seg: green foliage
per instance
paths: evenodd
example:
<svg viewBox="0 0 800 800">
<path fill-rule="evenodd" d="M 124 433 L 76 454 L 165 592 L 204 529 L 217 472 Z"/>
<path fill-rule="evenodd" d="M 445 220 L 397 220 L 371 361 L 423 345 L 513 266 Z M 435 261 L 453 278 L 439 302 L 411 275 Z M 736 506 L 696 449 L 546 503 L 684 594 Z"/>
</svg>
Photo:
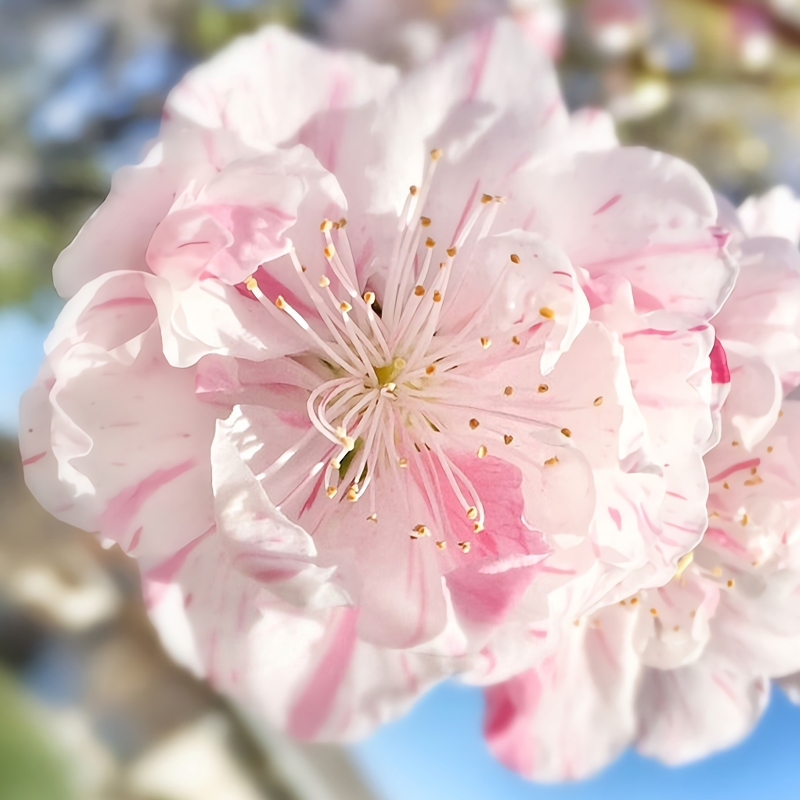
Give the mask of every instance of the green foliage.
<svg viewBox="0 0 800 800">
<path fill-rule="evenodd" d="M 0 671 L 0 800 L 77 800 L 74 790 L 70 785 L 67 766 L 47 738 L 46 734 L 16 682 L 5 671 Z"/>
</svg>

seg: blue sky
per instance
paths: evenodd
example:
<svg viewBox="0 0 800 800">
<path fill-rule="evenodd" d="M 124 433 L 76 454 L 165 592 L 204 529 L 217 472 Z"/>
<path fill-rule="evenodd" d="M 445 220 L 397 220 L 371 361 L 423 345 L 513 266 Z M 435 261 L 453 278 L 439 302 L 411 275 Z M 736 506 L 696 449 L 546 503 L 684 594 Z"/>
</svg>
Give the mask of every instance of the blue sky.
<svg viewBox="0 0 800 800">
<path fill-rule="evenodd" d="M 437 688 L 417 705 L 408 716 L 381 729 L 369 739 L 351 749 L 364 774 L 383 800 L 763 800 L 798 800 L 800 796 L 800 710 L 775 690 L 769 707 L 755 733 L 740 746 L 690 766 L 678 769 L 665 767 L 630 752 L 596 778 L 579 784 L 549 786 L 533 785 L 506 770 L 491 758 L 481 738 L 482 703 L 480 690 L 447 683 Z"/>
</svg>

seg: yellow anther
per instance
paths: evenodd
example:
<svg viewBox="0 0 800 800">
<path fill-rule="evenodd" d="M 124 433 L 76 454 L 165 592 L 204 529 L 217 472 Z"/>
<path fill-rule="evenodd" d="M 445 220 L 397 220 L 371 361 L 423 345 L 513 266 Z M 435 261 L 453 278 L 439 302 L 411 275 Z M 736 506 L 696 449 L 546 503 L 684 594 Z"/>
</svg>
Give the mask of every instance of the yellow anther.
<svg viewBox="0 0 800 800">
<path fill-rule="evenodd" d="M 338 223 L 338 224 L 340 228 L 344 228 L 347 224 L 347 219 L 345 218 L 341 218 Z"/>
<path fill-rule="evenodd" d="M 456 256 L 457 252 L 457 248 L 454 246 L 447 249 L 446 252 L 449 257 L 453 258 Z"/>
<path fill-rule="evenodd" d="M 518 336 L 514 336 L 513 335 L 511 340 L 514 345 L 520 345 L 521 342 Z"/>
<path fill-rule="evenodd" d="M 435 162 L 441 159 L 443 155 L 443 150 L 437 148 L 430 151 L 430 156 L 431 160 Z"/>
<path fill-rule="evenodd" d="M 761 477 L 756 475 L 754 478 L 748 479 L 744 481 L 744 486 L 755 486 L 763 483 L 763 479 Z"/>
<path fill-rule="evenodd" d="M 430 535 L 430 531 L 425 525 L 419 524 L 414 527 L 413 530 L 417 535 L 421 537 Z"/>
<path fill-rule="evenodd" d="M 430 226 L 431 224 L 431 219 L 427 217 L 421 217 L 420 220 L 420 224 L 421 226 L 426 228 Z"/>
<path fill-rule="evenodd" d="M 437 549 L 442 550 L 446 549 L 447 543 L 444 541 L 437 541 L 435 542 Z"/>
<path fill-rule="evenodd" d="M 329 498 L 333 499 L 337 493 L 337 488 L 332 486 L 330 486 L 326 489 L 326 493 Z"/>
<path fill-rule="evenodd" d="M 464 541 L 462 542 L 458 542 L 458 546 L 464 554 L 469 553 L 472 544 L 468 541 Z"/>
<path fill-rule="evenodd" d="M 484 193 L 481 198 L 481 203 L 483 204 L 487 204 L 492 202 L 494 198 L 490 195 Z"/>
<path fill-rule="evenodd" d="M 733 579 L 729 579 L 727 582 L 728 589 L 729 588 L 733 588 L 734 584 L 734 580 Z"/>
<path fill-rule="evenodd" d="M 510 445 L 513 441 L 513 436 L 509 434 L 504 434 L 503 438 L 504 442 L 506 445 Z"/>
<path fill-rule="evenodd" d="M 727 481 L 723 483 L 723 488 L 727 490 L 730 488 L 728 483 Z"/>
<path fill-rule="evenodd" d="M 335 470 L 339 470 L 341 467 L 341 465 L 339 461 L 335 459 L 332 459 L 329 463 L 331 468 Z"/>
<path fill-rule="evenodd" d="M 332 259 L 335 253 L 335 247 L 328 245 L 323 250 L 324 254 L 327 259 Z"/>
<path fill-rule="evenodd" d="M 476 454 L 478 458 L 483 458 L 487 455 L 488 451 L 485 445 L 481 445 L 478 449 Z"/>
<path fill-rule="evenodd" d="M 416 285 L 414 291 L 414 295 L 418 297 L 422 297 L 425 293 L 425 288 L 421 285 Z"/>
<path fill-rule="evenodd" d="M 276 300 L 275 303 L 276 307 L 280 309 L 285 309 L 286 305 L 285 301 L 283 297 L 279 295 Z"/>
<path fill-rule="evenodd" d="M 440 292 L 437 290 L 435 290 L 432 297 L 434 302 L 441 302 L 442 297 Z"/>
<path fill-rule="evenodd" d="M 653 616 L 657 616 L 658 613 L 656 609 L 651 607 L 650 612 Z"/>
<path fill-rule="evenodd" d="M 568 438 L 570 438 L 572 434 L 571 430 L 567 428 L 562 428 L 561 431 L 562 435 L 563 435 Z"/>
<path fill-rule="evenodd" d="M 480 424 L 478 420 L 474 418 L 473 418 L 469 420 L 469 427 L 474 430 L 474 429 L 478 428 Z"/>
<path fill-rule="evenodd" d="M 773 452 L 773 446 L 768 446 L 767 448 L 767 452 L 769 453 Z"/>
<path fill-rule="evenodd" d="M 400 457 L 398 460 L 398 464 L 400 468 L 407 468 L 408 464 L 408 460 L 404 457 Z"/>
<path fill-rule="evenodd" d="M 543 307 L 539 309 L 539 314 L 543 317 L 547 319 L 553 319 L 556 313 L 551 309 L 547 307 Z"/>
<path fill-rule="evenodd" d="M 427 375 L 431 375 L 435 373 L 436 368 L 434 364 L 431 364 L 426 367 L 425 371 Z"/>
<path fill-rule="evenodd" d="M 349 501 L 354 502 L 358 499 L 357 491 L 352 485 L 348 490 L 346 497 Z"/>
<path fill-rule="evenodd" d="M 593 406 L 598 406 L 602 405 L 603 401 L 603 397 L 599 395 L 593 402 Z"/>
<path fill-rule="evenodd" d="M 633 597 L 632 599 L 631 597 L 630 604 L 633 605 L 634 605 L 638 603 L 638 599 L 637 597 Z"/>
<path fill-rule="evenodd" d="M 481 337 L 480 340 L 481 345 L 483 349 L 488 349 L 491 345 L 491 339 L 488 337 Z"/>
<path fill-rule="evenodd" d="M 503 392 L 504 396 L 511 396 L 513 393 L 513 387 L 509 385 L 504 388 Z"/>
<path fill-rule="evenodd" d="M 370 306 L 374 304 L 375 300 L 375 295 L 372 291 L 367 291 L 363 296 L 365 303 Z"/>
<path fill-rule="evenodd" d="M 325 232 L 329 232 L 333 227 L 333 223 L 329 220 L 325 218 L 320 225 L 320 231 Z"/>
<path fill-rule="evenodd" d="M 341 312 L 344 313 L 349 313 L 352 309 L 352 307 L 348 302 L 344 301 L 342 302 L 341 302 L 339 307 Z"/>
<path fill-rule="evenodd" d="M 514 264 L 519 264 L 520 262 L 520 257 L 516 254 L 511 254 L 510 259 Z"/>
<path fill-rule="evenodd" d="M 544 462 L 544 466 L 553 466 L 559 462 L 558 456 L 554 456 L 549 459 L 548 459 Z"/>
<path fill-rule="evenodd" d="M 329 286 L 330 285 L 330 281 L 328 277 L 326 276 L 322 276 L 319 280 L 319 284 L 320 288 L 325 288 Z"/>
<path fill-rule="evenodd" d="M 431 248 L 435 247 L 435 240 L 429 237 L 428 236 L 425 243 L 426 247 Z"/>
<path fill-rule="evenodd" d="M 473 525 L 473 532 L 478 533 L 483 532 L 484 528 L 483 524 L 479 522 L 475 522 Z"/>
<path fill-rule="evenodd" d="M 473 520 L 477 519 L 478 514 L 478 510 L 475 506 L 470 506 L 466 511 L 466 515 L 469 519 Z"/>
<path fill-rule="evenodd" d="M 418 190 L 417 186 L 413 185 L 412 184 L 409 188 L 409 193 L 413 196 L 417 195 Z"/>
<path fill-rule="evenodd" d="M 540 393 L 545 393 L 549 391 L 549 386 L 546 384 L 540 384 L 536 390 Z"/>
<path fill-rule="evenodd" d="M 722 568 L 719 566 L 715 566 L 712 571 L 712 575 L 715 577 L 720 577 L 722 574 Z"/>
<path fill-rule="evenodd" d="M 245 281 L 245 285 L 248 290 L 252 292 L 259 286 L 256 280 L 253 276 L 249 276 Z"/>
<path fill-rule="evenodd" d="M 683 573 L 693 561 L 693 552 L 689 552 L 683 556 L 679 559 L 674 578 L 679 579 Z"/>
<path fill-rule="evenodd" d="M 739 446 L 740 443 L 738 441 L 734 440 L 733 442 L 732 440 L 732 446 L 737 447 L 735 446 Z"/>
<path fill-rule="evenodd" d="M 743 527 L 747 525 L 748 523 L 748 516 L 745 512 L 745 515 L 744 513 L 740 522 Z"/>
<path fill-rule="evenodd" d="M 374 522 L 376 523 L 378 518 L 377 513 L 373 513 L 366 517 L 367 521 Z"/>
</svg>

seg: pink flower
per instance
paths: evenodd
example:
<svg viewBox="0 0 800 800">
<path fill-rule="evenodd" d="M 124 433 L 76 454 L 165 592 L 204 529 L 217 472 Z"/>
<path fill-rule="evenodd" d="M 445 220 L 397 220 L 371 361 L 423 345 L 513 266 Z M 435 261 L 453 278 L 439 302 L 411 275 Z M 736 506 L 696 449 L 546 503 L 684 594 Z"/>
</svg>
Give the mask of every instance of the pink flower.
<svg viewBox="0 0 800 800">
<path fill-rule="evenodd" d="M 151 616 L 175 656 L 294 735 L 306 738 L 356 737 L 406 708 L 429 685 L 455 672 L 488 683 L 540 663 L 575 619 L 598 605 L 665 582 L 703 533 L 707 489 L 701 455 L 712 432 L 711 320 L 729 291 L 736 270 L 721 257 L 715 198 L 694 169 L 664 155 L 616 147 L 603 114 L 566 115 L 550 66 L 509 22 L 454 43 L 438 60 L 405 78 L 356 56 L 328 53 L 274 28 L 241 41 L 187 76 L 168 99 L 163 130 L 142 164 L 117 175 L 110 196 L 55 264 L 55 284 L 69 300 L 46 346 L 46 363 L 23 403 L 21 444 L 29 486 L 56 516 L 116 542 L 139 561 Z"/>
<path fill-rule="evenodd" d="M 447 39 L 505 15 L 514 20 L 531 43 L 552 57 L 557 57 L 561 53 L 565 15 L 560 0 L 343 0 L 332 6 L 324 18 L 323 30 L 329 40 L 338 44 L 354 47 L 375 57 L 408 66 L 422 63 L 432 57 Z"/>
<path fill-rule="evenodd" d="M 735 743 L 749 732 L 767 703 L 769 680 L 800 671 L 800 608 L 796 600 L 800 585 L 800 402 L 785 397 L 800 383 L 800 266 L 796 233 L 792 240 L 762 235 L 768 207 L 787 223 L 783 230 L 798 231 L 797 200 L 786 190 L 775 190 L 760 200 L 746 201 L 740 222 L 733 211 L 723 208 L 722 222 L 733 234 L 730 250 L 742 267 L 734 292 L 714 322 L 721 344 L 716 347 L 717 374 L 730 377 L 730 392 L 722 410 L 721 439 L 705 458 L 709 484 L 708 526 L 700 546 L 682 558 L 672 580 L 658 588 L 638 592 L 616 605 L 579 619 L 560 650 L 539 667 L 488 690 L 487 738 L 493 751 L 505 764 L 533 778 L 551 780 L 585 776 L 604 766 L 629 744 L 667 763 L 683 763 Z"/>
</svg>

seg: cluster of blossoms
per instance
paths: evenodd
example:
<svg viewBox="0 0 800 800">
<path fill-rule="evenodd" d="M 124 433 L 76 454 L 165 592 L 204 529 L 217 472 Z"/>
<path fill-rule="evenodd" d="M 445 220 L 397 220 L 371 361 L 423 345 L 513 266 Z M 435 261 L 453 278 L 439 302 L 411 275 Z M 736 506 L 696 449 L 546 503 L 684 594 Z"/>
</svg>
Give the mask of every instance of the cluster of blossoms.
<svg viewBox="0 0 800 800">
<path fill-rule="evenodd" d="M 167 101 L 161 133 L 140 165 L 118 173 L 108 198 L 55 265 L 55 286 L 68 301 L 46 345 L 46 361 L 22 404 L 21 447 L 29 486 L 51 513 L 120 546 L 139 562 L 149 614 L 173 656 L 292 735 L 307 739 L 353 739 L 402 712 L 431 685 L 452 675 L 488 688 L 487 739 L 498 758 L 538 778 L 574 777 L 598 768 L 630 741 L 667 760 L 691 759 L 742 734 L 762 709 L 767 679 L 800 671 L 795 653 L 793 510 L 799 507 L 791 401 L 782 400 L 800 381 L 800 274 L 796 243 L 773 235 L 799 223 L 793 199 L 779 193 L 736 213 L 722 206 L 696 171 L 679 160 L 640 148 L 620 148 L 602 112 L 566 113 L 550 63 L 514 23 L 500 22 L 453 41 L 433 60 L 405 75 L 352 54 L 326 52 L 275 27 L 240 41 L 181 81 Z"/>
</svg>

